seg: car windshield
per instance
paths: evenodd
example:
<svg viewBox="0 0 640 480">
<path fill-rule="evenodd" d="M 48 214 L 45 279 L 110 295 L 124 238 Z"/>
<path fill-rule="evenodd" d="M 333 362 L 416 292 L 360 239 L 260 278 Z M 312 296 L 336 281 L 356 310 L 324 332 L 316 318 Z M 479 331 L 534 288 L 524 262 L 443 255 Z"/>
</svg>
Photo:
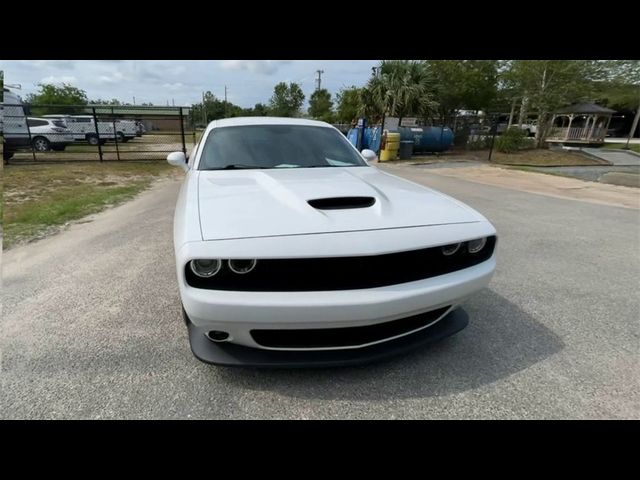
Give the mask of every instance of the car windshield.
<svg viewBox="0 0 640 480">
<path fill-rule="evenodd" d="M 203 170 L 296 168 L 368 166 L 341 133 L 330 128 L 300 125 L 248 125 L 215 128 L 209 135 L 204 146 L 199 168 Z"/>
</svg>

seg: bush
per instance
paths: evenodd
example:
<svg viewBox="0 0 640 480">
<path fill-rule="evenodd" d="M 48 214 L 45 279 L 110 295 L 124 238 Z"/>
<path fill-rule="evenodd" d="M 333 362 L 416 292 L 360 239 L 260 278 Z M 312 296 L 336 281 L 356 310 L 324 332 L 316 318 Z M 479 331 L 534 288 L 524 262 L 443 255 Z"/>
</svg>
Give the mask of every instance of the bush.
<svg viewBox="0 0 640 480">
<path fill-rule="evenodd" d="M 526 132 L 518 128 L 510 128 L 500 136 L 496 138 L 495 147 L 497 151 L 505 153 L 511 153 L 526 149 L 534 148 L 535 144 L 535 140 L 527 137 Z"/>
<path fill-rule="evenodd" d="M 481 150 L 490 148 L 491 144 L 492 136 L 490 135 L 471 135 L 468 139 L 466 146 L 468 150 Z"/>
</svg>

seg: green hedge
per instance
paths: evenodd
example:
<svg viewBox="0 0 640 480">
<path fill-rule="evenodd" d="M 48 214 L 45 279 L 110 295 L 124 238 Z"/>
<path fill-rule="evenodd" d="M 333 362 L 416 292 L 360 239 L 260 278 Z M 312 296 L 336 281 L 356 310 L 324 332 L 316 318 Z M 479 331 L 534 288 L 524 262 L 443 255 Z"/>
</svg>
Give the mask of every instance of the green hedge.
<svg viewBox="0 0 640 480">
<path fill-rule="evenodd" d="M 535 147 L 535 140 L 527 137 L 526 132 L 518 128 L 510 128 L 501 135 L 495 138 L 495 147 L 497 151 L 505 153 L 512 153 L 520 150 L 531 149 Z"/>
</svg>

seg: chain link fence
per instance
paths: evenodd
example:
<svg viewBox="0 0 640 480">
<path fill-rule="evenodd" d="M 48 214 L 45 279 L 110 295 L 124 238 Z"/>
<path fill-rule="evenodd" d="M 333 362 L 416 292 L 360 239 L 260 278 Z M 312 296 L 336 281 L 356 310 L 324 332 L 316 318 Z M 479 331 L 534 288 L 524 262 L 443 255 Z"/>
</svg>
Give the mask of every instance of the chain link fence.
<svg viewBox="0 0 640 480">
<path fill-rule="evenodd" d="M 84 161 L 120 161 L 165 160 L 168 153 L 181 150 L 187 155 L 197 141 L 199 133 L 195 128 L 189 107 L 156 107 L 91 105 L 87 106 L 67 105 L 48 105 L 10 104 L 4 103 L 3 108 L 4 162 L 9 164 Z"/>
</svg>

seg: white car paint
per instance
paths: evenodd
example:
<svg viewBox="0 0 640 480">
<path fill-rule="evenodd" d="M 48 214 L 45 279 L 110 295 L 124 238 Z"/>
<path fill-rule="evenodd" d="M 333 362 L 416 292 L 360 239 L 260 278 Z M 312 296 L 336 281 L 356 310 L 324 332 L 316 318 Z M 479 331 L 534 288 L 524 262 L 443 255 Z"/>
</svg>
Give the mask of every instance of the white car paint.
<svg viewBox="0 0 640 480">
<path fill-rule="evenodd" d="M 479 213 L 458 201 L 438 192 L 381 171 L 372 165 L 344 167 L 206 171 L 198 169 L 207 138 L 216 128 L 247 125 L 309 125 L 337 129 L 323 122 L 287 118 L 252 117 L 218 120 L 209 125 L 186 164 L 183 152 L 174 152 L 168 157 L 169 163 L 187 170 L 177 201 L 174 222 L 174 248 L 179 289 L 184 309 L 193 325 L 228 332 L 230 342 L 253 348 L 270 349 L 256 343 L 249 332 L 253 328 L 272 329 L 349 327 L 375 324 L 405 317 L 450 305 L 454 308 L 470 295 L 486 286 L 495 270 L 495 253 L 482 263 L 447 274 L 389 286 L 339 291 L 235 291 L 194 288 L 186 282 L 185 267 L 191 259 L 205 258 L 270 259 L 339 257 L 376 255 L 435 247 L 496 235 L 495 228 Z M 316 210 L 306 202 L 311 199 L 359 195 L 374 197 L 377 201 L 372 207 L 347 210 Z M 355 345 L 340 348 L 359 348 L 363 345 Z M 346 143 L 360 155 L 345 138 Z"/>
<path fill-rule="evenodd" d="M 65 127 L 61 121 L 48 118 L 28 117 L 27 122 L 33 147 L 37 151 L 46 151 L 50 148 L 57 149 L 61 149 L 74 142 L 74 138 L 71 131 Z"/>
</svg>

